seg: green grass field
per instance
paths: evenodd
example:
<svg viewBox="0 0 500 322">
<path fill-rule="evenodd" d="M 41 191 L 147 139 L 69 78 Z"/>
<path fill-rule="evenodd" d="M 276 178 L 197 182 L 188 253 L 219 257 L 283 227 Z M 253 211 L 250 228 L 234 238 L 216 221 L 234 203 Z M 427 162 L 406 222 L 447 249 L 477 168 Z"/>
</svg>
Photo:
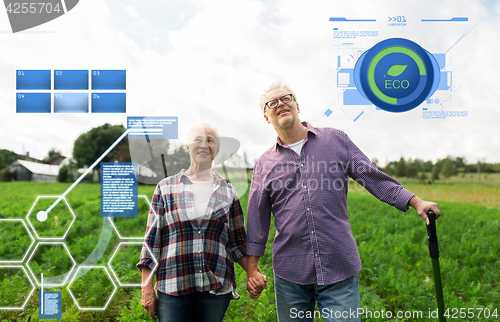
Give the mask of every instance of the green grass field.
<svg viewBox="0 0 500 322">
<path fill-rule="evenodd" d="M 402 311 L 413 316 L 392 321 L 435 321 L 427 316 L 436 306 L 431 261 L 428 253 L 425 224 L 414 210 L 404 213 L 378 201 L 366 192 L 351 190 L 348 197 L 348 209 L 353 233 L 357 242 L 363 266 L 359 276 L 362 308 L 373 312 Z M 455 183 L 423 185 L 408 182 L 405 186 L 423 198 L 438 201 L 443 215 L 437 222 L 441 256 L 440 260 L 446 308 L 474 308 L 475 318 L 457 318 L 462 321 L 493 321 L 499 318 L 483 318 L 485 312 L 500 314 L 500 280 L 498 255 L 500 248 L 500 185 Z M 88 260 L 101 237 L 101 231 L 109 225 L 100 217 L 99 184 L 79 184 L 66 198 L 77 217 L 64 240 L 77 266 Z M 55 280 L 68 269 L 68 256 L 61 248 L 40 246 L 27 265 L 28 256 L 22 264 L 0 264 L 0 307 L 23 305 L 24 295 L 29 293 L 31 286 L 20 269 L 6 267 L 10 265 L 22 265 Z M 151 321 L 140 305 L 140 291 L 138 287 L 119 287 L 105 311 L 80 311 L 67 290 L 67 284 L 63 287 L 46 288 L 63 292 L 63 321 Z M 266 255 L 260 261 L 261 270 L 269 277 L 268 288 L 258 300 L 251 300 L 246 292 L 244 271 L 236 264 L 240 300 L 232 301 L 226 315 L 226 321 L 277 321 L 274 300 L 271 251 L 274 229 L 271 229 Z M 25 218 L 38 195 L 60 195 L 70 184 L 55 184 L 18 182 L 14 183 L 0 183 L 0 218 Z M 110 271 L 109 261 L 117 250 L 110 265 L 122 283 L 136 283 L 141 276 L 134 266 L 138 260 L 140 247 L 123 244 L 117 233 L 113 230 L 102 255 L 95 265 L 103 265 Z M 70 289 L 81 307 L 103 306 L 113 289 L 113 284 L 102 269 L 93 270 L 72 282 Z M 0 221 L 0 260 L 21 260 L 32 242 L 20 222 Z M 122 236 L 141 236 L 144 232 L 148 206 L 146 200 L 141 200 L 139 218 L 116 219 L 115 223 Z M 0 310 L 0 321 L 38 321 L 38 287 L 29 300 L 24 310 Z M 45 227 L 35 227 L 46 236 L 63 233 L 71 220 L 66 210 L 62 206 Z M 151 197 L 154 187 L 140 185 L 138 193 Z M 387 321 L 387 318 L 363 318 L 362 321 Z M 240 196 L 242 205 L 246 211 L 247 195 Z M 487 309 L 480 318 L 476 318 L 480 308 Z M 422 312 L 422 318 L 417 318 L 418 312 Z"/>
</svg>

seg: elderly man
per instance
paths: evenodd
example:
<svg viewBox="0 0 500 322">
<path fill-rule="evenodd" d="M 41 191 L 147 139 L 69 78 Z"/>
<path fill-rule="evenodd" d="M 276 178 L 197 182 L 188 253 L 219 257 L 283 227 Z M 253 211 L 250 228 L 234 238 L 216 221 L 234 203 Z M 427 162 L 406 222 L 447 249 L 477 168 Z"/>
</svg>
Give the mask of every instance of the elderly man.
<svg viewBox="0 0 500 322">
<path fill-rule="evenodd" d="M 360 305 L 357 274 L 361 268 L 360 256 L 350 226 L 347 211 L 347 194 L 349 177 L 353 178 L 377 198 L 403 211 L 407 211 L 411 205 L 428 225 L 427 211 L 433 210 L 439 218 L 440 212 L 436 203 L 421 200 L 388 175 L 378 170 L 356 145 L 341 131 L 331 128 L 317 128 L 306 122 L 301 122 L 298 115 L 300 111 L 296 96 L 289 86 L 281 82 L 274 82 L 262 96 L 260 105 L 266 121 L 273 126 L 278 136 L 276 143 L 257 160 L 254 169 L 248 203 L 247 220 L 247 255 L 249 255 L 248 288 L 252 290 L 262 278 L 256 269 L 259 259 L 264 254 L 273 212 L 276 231 L 273 249 L 273 266 L 277 309 L 279 321 L 312 321 L 316 302 L 325 321 L 360 321 L 360 317 L 355 314 Z"/>
</svg>

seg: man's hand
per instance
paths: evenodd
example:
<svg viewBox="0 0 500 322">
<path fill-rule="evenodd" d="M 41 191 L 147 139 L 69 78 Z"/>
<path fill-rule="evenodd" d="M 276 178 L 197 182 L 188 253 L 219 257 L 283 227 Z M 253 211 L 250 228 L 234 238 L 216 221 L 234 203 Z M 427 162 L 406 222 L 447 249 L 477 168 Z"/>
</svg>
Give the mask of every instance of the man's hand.
<svg viewBox="0 0 500 322">
<path fill-rule="evenodd" d="M 431 210 L 436 214 L 436 219 L 440 217 L 441 214 L 437 203 L 426 201 L 421 200 L 419 197 L 415 196 L 409 201 L 409 205 L 413 207 L 417 212 L 420 217 L 426 222 L 426 225 L 429 225 L 430 223 L 427 213 L 430 209 Z"/>
<path fill-rule="evenodd" d="M 152 285 L 148 285 L 142 288 L 142 299 L 141 303 L 153 320 L 156 321 L 156 317 L 157 313 L 156 311 L 157 305 L 157 300 L 154 288 Z"/>
</svg>

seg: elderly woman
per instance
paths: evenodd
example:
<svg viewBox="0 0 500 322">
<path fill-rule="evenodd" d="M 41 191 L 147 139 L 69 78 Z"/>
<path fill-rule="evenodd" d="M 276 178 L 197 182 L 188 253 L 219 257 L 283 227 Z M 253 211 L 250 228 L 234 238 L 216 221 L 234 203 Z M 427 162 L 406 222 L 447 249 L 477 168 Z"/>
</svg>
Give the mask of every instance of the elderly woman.
<svg viewBox="0 0 500 322">
<path fill-rule="evenodd" d="M 244 217 L 236 191 L 223 177 L 211 170 L 213 161 L 219 150 L 220 140 L 217 131 L 210 124 L 202 123 L 189 132 L 186 147 L 191 159 L 190 167 L 173 176 L 163 179 L 157 186 L 152 199 L 145 239 L 140 261 L 137 266 L 142 272 L 143 279 L 142 294 L 142 305 L 155 321 L 157 315 L 160 322 L 188 322 L 193 321 L 216 322 L 222 321 L 230 300 L 240 298 L 236 291 L 234 262 L 238 262 L 247 271 L 246 234 L 244 227 Z M 266 280 L 264 276 L 259 284 L 256 280 L 249 281 L 255 286 L 251 290 L 250 295 L 255 298 L 266 285 L 262 283 Z M 149 277 L 154 266 L 153 255 L 158 263 L 156 274 L 156 287 L 153 286 L 153 277 Z"/>
</svg>

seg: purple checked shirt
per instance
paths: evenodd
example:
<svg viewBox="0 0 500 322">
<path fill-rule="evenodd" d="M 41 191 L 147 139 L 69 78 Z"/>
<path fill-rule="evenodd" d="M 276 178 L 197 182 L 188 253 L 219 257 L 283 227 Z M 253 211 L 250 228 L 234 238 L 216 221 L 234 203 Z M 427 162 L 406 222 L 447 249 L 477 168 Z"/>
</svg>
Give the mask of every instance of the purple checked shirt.
<svg viewBox="0 0 500 322">
<path fill-rule="evenodd" d="M 277 143 L 263 154 L 257 161 L 254 169 L 248 203 L 247 220 L 247 255 L 263 257 L 266 246 L 271 220 L 271 213 L 273 213 L 276 232 L 273 249 L 273 263 L 274 273 L 281 278 L 297 284 L 314 284 L 325 285 L 337 283 L 357 274 L 362 267 L 356 243 L 353 237 L 347 213 L 347 194 L 349 176 L 361 184 L 378 199 L 391 205 L 402 211 L 408 211 L 408 202 L 414 195 L 392 178 L 377 169 L 360 149 L 341 131 L 331 128 L 316 128 L 305 122 L 308 131 L 299 156 L 278 138 Z"/>
</svg>

